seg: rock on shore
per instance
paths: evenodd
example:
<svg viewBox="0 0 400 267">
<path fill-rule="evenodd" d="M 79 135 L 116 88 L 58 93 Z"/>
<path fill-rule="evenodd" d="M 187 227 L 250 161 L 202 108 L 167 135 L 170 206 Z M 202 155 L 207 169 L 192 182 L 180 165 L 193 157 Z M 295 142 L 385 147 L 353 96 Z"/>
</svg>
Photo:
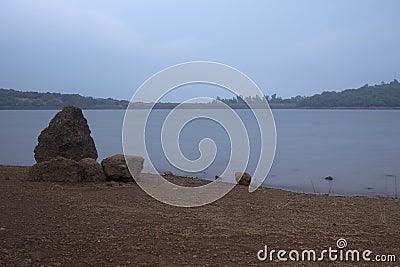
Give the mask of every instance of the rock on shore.
<svg viewBox="0 0 400 267">
<path fill-rule="evenodd" d="M 34 151 L 37 163 L 30 169 L 30 179 L 36 181 L 73 182 L 99 182 L 108 180 L 127 181 L 133 181 L 133 178 L 138 179 L 143 166 L 144 158 L 137 156 L 125 156 L 120 154 L 104 159 L 101 164 L 96 162 L 98 155 L 87 121 L 84 117 L 81 109 L 73 106 L 67 106 L 62 109 L 50 122 L 48 127 L 43 130 L 38 138 L 38 144 Z M 132 171 L 133 175 L 130 174 L 129 167 Z"/>
<path fill-rule="evenodd" d="M 97 182 L 106 181 L 106 177 L 100 164 L 95 160 L 91 158 L 85 158 L 81 160 L 78 163 L 81 169 L 81 181 L 88 182 Z"/>
<path fill-rule="evenodd" d="M 96 160 L 98 156 L 94 142 L 90 134 L 91 134 L 87 121 L 84 117 L 81 109 L 73 106 L 64 107 L 50 122 L 49 126 L 42 131 L 38 138 L 38 144 L 34 150 L 36 163 L 38 163 L 52 159 L 59 156 L 77 161 L 86 158 L 92 158 Z"/>
<path fill-rule="evenodd" d="M 62 157 L 58 157 L 45 161 L 36 164 L 31 167 L 29 175 L 31 180 L 36 181 L 42 181 L 65 182 L 77 182 L 81 181 L 82 172 L 81 168 L 77 162 L 73 160 Z"/>
<path fill-rule="evenodd" d="M 143 164 L 144 160 L 143 157 L 137 156 L 125 156 L 121 154 L 119 154 L 106 158 L 101 162 L 102 168 L 103 166 L 104 173 L 108 180 L 133 181 L 133 178 L 138 179 L 141 171 L 143 168 Z M 134 172 L 132 176 L 129 170 L 128 165 Z"/>
<path fill-rule="evenodd" d="M 251 175 L 246 172 L 236 172 L 235 174 L 235 178 L 239 185 L 249 186 L 251 182 Z"/>
<path fill-rule="evenodd" d="M 107 181 L 100 164 L 95 161 L 96 160 L 90 158 L 82 159 L 81 161 L 77 162 L 73 160 L 62 157 L 57 157 L 50 160 L 41 162 L 36 164 L 31 167 L 29 172 L 30 180 L 35 181 L 69 182 L 98 182 Z"/>
</svg>

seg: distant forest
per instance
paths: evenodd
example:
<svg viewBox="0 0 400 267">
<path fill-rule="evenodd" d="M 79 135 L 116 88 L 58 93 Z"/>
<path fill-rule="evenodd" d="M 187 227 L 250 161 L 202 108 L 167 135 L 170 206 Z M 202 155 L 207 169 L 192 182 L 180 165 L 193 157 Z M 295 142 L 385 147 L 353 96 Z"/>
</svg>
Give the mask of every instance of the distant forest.
<svg viewBox="0 0 400 267">
<path fill-rule="evenodd" d="M 117 100 L 110 98 L 105 99 L 101 98 L 85 97 L 78 94 L 66 94 L 54 93 L 24 92 L 11 89 L 0 89 L 0 109 L 60 109 L 65 106 L 72 105 L 85 109 L 125 109 L 130 101 L 123 100 Z"/>
<path fill-rule="evenodd" d="M 339 92 L 324 92 L 321 94 L 317 94 L 303 99 L 297 102 L 297 106 L 302 107 L 400 107 L 400 84 L 395 78 L 393 81 L 387 84 L 383 82 L 379 85 L 370 86 L 366 83 L 363 87 L 356 89 L 350 89 Z"/>
<path fill-rule="evenodd" d="M 339 92 L 328 91 L 308 97 L 300 96 L 284 99 L 274 94 L 270 96 L 266 95 L 262 96 L 241 96 L 230 98 L 223 98 L 217 97 L 215 101 L 221 101 L 234 108 L 247 108 L 244 100 L 254 103 L 261 103 L 266 101 L 270 104 L 271 108 L 400 108 L 400 83 L 395 79 L 391 82 L 371 86 L 367 84 L 357 89 L 349 89 Z M 105 99 L 101 98 L 85 97 L 78 94 L 43 93 L 35 92 L 24 92 L 11 89 L 0 89 L 0 109 L 60 109 L 67 105 L 72 105 L 80 107 L 84 109 L 125 109 L 130 101 L 124 100 L 117 100 L 110 98 Z M 177 103 L 157 103 L 156 108 L 171 108 L 177 105 Z M 144 103 L 138 103 L 138 106 L 149 107 Z"/>
<path fill-rule="evenodd" d="M 389 83 L 382 82 L 381 84 L 371 86 L 367 84 L 357 89 L 348 89 L 340 92 L 328 91 L 308 97 L 300 96 L 284 99 L 274 94 L 270 96 L 266 95 L 262 97 L 258 96 L 253 96 L 226 98 L 222 99 L 218 97 L 215 99 L 232 106 L 243 104 L 245 99 L 248 102 L 257 103 L 268 101 L 268 102 L 272 108 L 337 108 L 400 108 L 400 83 L 395 79 Z"/>
</svg>

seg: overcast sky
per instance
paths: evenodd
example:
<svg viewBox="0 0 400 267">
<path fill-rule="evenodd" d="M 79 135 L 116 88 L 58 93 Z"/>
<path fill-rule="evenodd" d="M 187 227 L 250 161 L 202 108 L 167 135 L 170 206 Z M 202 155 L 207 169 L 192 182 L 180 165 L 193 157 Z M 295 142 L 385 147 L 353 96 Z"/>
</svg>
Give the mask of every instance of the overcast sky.
<svg viewBox="0 0 400 267">
<path fill-rule="evenodd" d="M 40 0 L 30 1 L 0 0 L 0 88 L 9 88 L 47 92 L 76 93 L 98 97 L 110 97 L 129 100 L 138 86 L 153 74 L 171 65 L 194 60 L 216 61 L 233 66 L 248 75 L 268 95 L 276 93 L 281 96 L 309 95 L 326 90 L 337 90 L 360 87 L 366 83 L 373 84 L 400 78 L 400 0 L 291 1 L 280 0 L 274 1 L 216 1 L 176 1 L 172 0 L 148 1 L 94 1 L 70 0 L 62 1 Z"/>
</svg>

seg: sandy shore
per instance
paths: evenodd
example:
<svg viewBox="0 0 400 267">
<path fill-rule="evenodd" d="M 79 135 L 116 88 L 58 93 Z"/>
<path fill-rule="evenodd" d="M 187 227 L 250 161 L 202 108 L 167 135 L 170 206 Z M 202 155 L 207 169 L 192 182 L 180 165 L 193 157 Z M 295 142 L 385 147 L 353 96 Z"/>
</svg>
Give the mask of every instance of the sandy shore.
<svg viewBox="0 0 400 267">
<path fill-rule="evenodd" d="M 288 192 L 281 190 L 262 188 L 250 194 L 245 186 L 237 186 L 227 195 L 215 203 L 197 208 L 178 208 L 161 203 L 148 196 L 135 184 L 68 184 L 26 181 L 29 167 L 9 167 L 1 166 L 0 174 L 0 266 L 159 266 L 199 265 L 204 266 L 244 266 L 253 265 L 274 266 L 319 266 L 324 265 L 345 266 L 366 265 L 366 262 L 330 262 L 326 259 L 319 263 L 301 262 L 278 263 L 276 256 L 274 262 L 257 260 L 257 252 L 266 245 L 271 249 L 297 250 L 312 249 L 320 251 L 329 247 L 336 248 L 336 241 L 340 238 L 346 238 L 349 249 L 370 250 L 375 254 L 391 254 L 396 256 L 397 262 L 384 264 L 370 263 L 371 266 L 396 266 L 400 264 L 400 202 L 383 198 L 345 197 L 332 197 L 324 195 L 311 195 Z M 204 182 L 176 177 L 171 180 L 179 184 L 196 185 Z"/>
</svg>

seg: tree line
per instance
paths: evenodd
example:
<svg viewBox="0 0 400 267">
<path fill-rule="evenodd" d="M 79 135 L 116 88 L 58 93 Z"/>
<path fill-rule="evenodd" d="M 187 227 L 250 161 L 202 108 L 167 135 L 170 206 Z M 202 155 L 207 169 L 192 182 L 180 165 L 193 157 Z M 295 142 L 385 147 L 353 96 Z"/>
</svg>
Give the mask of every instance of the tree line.
<svg viewBox="0 0 400 267">
<path fill-rule="evenodd" d="M 54 93 L 24 92 L 11 89 L 0 89 L 0 109 L 59 109 L 68 105 L 72 105 L 86 109 L 118 109 L 126 108 L 129 102 L 125 100 L 117 100 L 110 98 L 105 99 L 101 98 L 85 97 L 78 94 L 66 94 Z"/>
<path fill-rule="evenodd" d="M 251 103 L 262 103 L 266 101 L 272 106 L 276 105 L 292 107 L 307 108 L 324 108 L 357 107 L 362 107 L 366 108 L 371 107 L 400 107 L 400 83 L 395 79 L 389 83 L 382 82 L 381 84 L 371 86 L 367 84 L 357 89 L 348 89 L 340 92 L 330 91 L 325 91 L 320 94 L 316 94 L 308 97 L 299 95 L 297 96 L 285 99 L 274 94 L 270 96 L 266 95 L 262 96 L 237 96 L 230 98 L 223 98 L 217 97 L 215 101 L 221 101 L 224 103 L 229 105 L 244 104 L 245 101 Z"/>
<path fill-rule="evenodd" d="M 400 108 L 400 83 L 395 79 L 389 83 L 383 83 L 371 86 L 367 84 L 357 89 L 349 89 L 339 92 L 329 91 L 325 91 L 320 94 L 316 94 L 308 97 L 299 95 L 294 97 L 284 99 L 276 94 L 258 96 L 235 96 L 231 98 L 223 98 L 217 97 L 213 102 L 220 101 L 233 107 L 242 108 L 247 106 L 245 102 L 256 103 L 263 103 L 268 102 L 272 108 L 348 108 L 352 107 L 369 108 L 375 107 L 380 108 Z M 11 89 L 0 89 L 0 109 L 59 109 L 68 105 L 73 105 L 85 109 L 125 109 L 130 102 L 126 100 L 117 100 L 110 98 L 105 99 L 101 98 L 85 97 L 78 94 L 43 93 L 35 92 L 24 92 Z M 157 103 L 157 108 L 170 108 L 178 103 Z"/>
</svg>

